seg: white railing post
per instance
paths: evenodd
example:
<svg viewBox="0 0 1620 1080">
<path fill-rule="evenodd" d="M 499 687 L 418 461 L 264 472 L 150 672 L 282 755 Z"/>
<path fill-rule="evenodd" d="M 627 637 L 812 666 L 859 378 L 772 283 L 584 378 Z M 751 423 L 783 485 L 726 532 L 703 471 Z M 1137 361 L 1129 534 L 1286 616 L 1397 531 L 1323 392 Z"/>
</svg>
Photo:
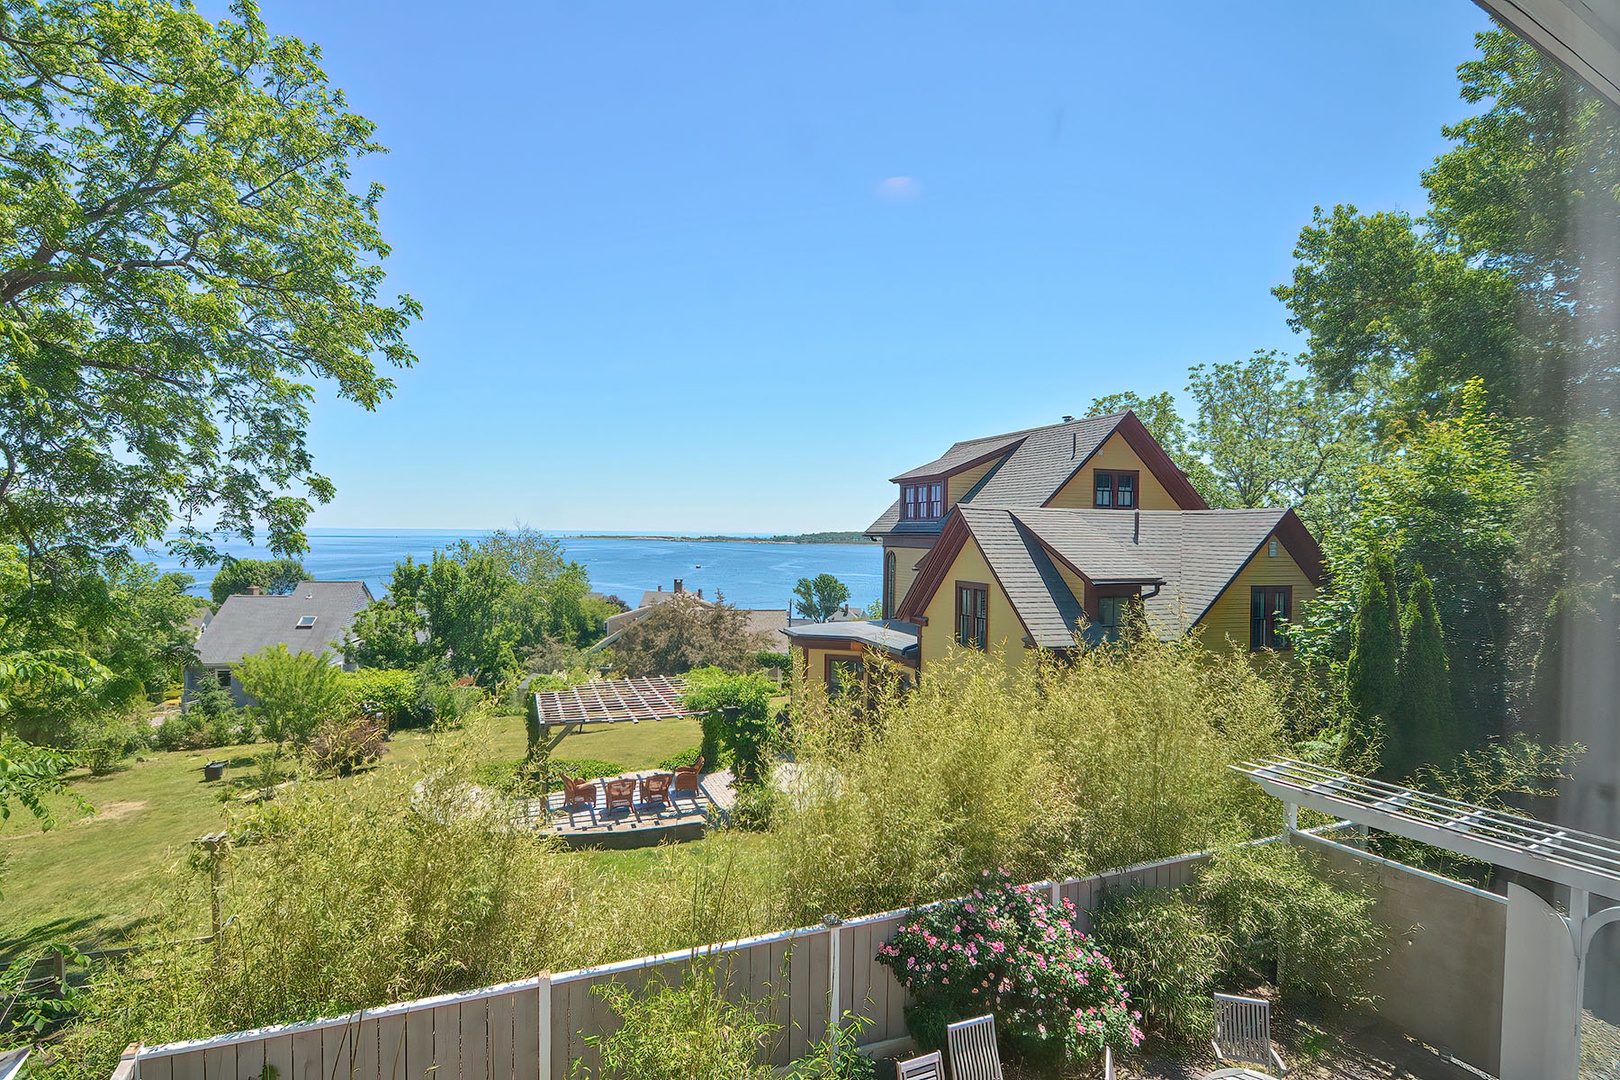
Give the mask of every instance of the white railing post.
<svg viewBox="0 0 1620 1080">
<path fill-rule="evenodd" d="M 550 972 L 542 972 L 539 978 L 538 987 L 538 1057 L 537 1080 L 551 1080 L 551 1069 L 553 1040 L 552 1021 L 552 988 Z"/>
<path fill-rule="evenodd" d="M 829 1015 L 826 1035 L 829 1049 L 829 1069 L 835 1071 L 839 1057 L 839 1045 L 841 1029 L 842 1005 L 842 990 L 840 977 L 841 957 L 841 931 L 842 921 L 836 915 L 823 916 L 823 923 L 827 927 L 829 958 Z"/>
</svg>

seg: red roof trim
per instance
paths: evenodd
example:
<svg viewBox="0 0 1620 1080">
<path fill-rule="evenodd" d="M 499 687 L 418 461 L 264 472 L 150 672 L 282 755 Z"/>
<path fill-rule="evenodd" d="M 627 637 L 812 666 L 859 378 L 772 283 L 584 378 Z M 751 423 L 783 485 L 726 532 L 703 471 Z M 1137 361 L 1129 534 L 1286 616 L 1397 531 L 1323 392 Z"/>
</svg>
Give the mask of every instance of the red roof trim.
<svg viewBox="0 0 1620 1080">
<path fill-rule="evenodd" d="M 1122 414 L 1115 426 L 1058 486 L 1041 506 L 1050 507 L 1053 499 L 1084 469 L 1114 434 L 1119 434 L 1182 510 L 1208 510 L 1209 506 L 1151 433 L 1130 410 Z"/>
</svg>

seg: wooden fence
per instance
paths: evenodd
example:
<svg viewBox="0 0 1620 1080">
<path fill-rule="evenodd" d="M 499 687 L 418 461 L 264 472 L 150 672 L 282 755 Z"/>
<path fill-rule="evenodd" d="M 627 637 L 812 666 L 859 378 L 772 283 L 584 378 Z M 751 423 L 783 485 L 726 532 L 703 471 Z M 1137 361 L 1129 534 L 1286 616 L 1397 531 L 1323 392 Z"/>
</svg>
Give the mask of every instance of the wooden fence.
<svg viewBox="0 0 1620 1080">
<path fill-rule="evenodd" d="M 557 974 L 543 974 L 519 982 L 355 1012 L 346 1016 L 153 1047 L 130 1047 L 112 1080 L 566 1080 L 575 1061 L 595 1067 L 596 1055 L 585 1036 L 609 1034 L 619 1020 L 592 988 L 613 981 L 637 991 L 656 979 L 674 985 L 697 972 L 712 973 L 732 1000 L 760 1001 L 780 1030 L 764 1057 L 778 1067 L 804 1055 L 827 1035 L 832 1020 L 850 1011 L 869 1019 L 859 1043 L 875 1053 L 897 1052 L 910 1045 L 904 1022 L 905 991 L 877 958 L 877 948 L 890 939 L 908 912 L 898 911 Z M 1430 924 L 1468 922 L 1475 906 L 1497 898 L 1324 840 L 1317 841 L 1337 869 L 1354 869 L 1394 903 L 1418 877 L 1423 879 L 1422 920 Z M 1489 988 L 1489 972 L 1474 978 L 1434 979 L 1418 969 L 1432 965 L 1425 948 L 1394 950 L 1379 982 L 1392 987 L 1420 980 L 1426 990 L 1420 1002 L 1391 993 L 1379 1012 L 1390 1022 L 1409 1031 L 1427 1031 L 1422 1013 L 1467 1002 Z M 1091 914 L 1109 891 L 1175 887 L 1189 883 L 1207 854 L 1192 854 L 1082 879 L 1036 883 L 1036 887 L 1075 904 L 1077 929 L 1089 931 Z M 1479 1063 L 1496 1029 L 1488 1022 L 1465 1042 L 1480 1044 L 1464 1059 Z M 1390 929 L 1409 938 L 1422 931 L 1404 922 Z M 1398 920 L 1420 914 L 1400 907 Z"/>
<path fill-rule="evenodd" d="M 849 1011 L 868 1018 L 860 1044 L 877 1049 L 906 1046 L 905 991 L 877 957 L 878 947 L 888 941 L 908 912 L 897 911 L 568 972 L 537 977 L 474 991 L 361 1010 L 346 1016 L 235 1033 L 203 1040 L 132 1049 L 122 1059 L 113 1080 L 441 1080 L 564 1080 L 577 1059 L 594 1066 L 597 1058 L 585 1035 L 611 1033 L 619 1021 L 592 987 L 616 981 L 635 991 L 656 980 L 675 985 L 695 971 L 712 970 L 732 1000 L 759 1000 L 779 1030 L 765 1057 L 774 1065 L 787 1065 L 826 1037 L 831 1020 Z M 1088 929 L 1090 911 L 1110 888 L 1169 887 L 1187 883 L 1205 855 L 1194 854 L 1097 876 L 1035 886 L 1076 904 L 1079 929 Z"/>
</svg>

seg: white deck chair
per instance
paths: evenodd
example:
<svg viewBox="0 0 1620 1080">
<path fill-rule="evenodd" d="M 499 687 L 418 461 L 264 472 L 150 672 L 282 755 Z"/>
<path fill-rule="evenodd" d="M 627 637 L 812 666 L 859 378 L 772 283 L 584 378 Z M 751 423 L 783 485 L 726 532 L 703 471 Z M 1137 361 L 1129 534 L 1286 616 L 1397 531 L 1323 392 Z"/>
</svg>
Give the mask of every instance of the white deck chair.
<svg viewBox="0 0 1620 1080">
<path fill-rule="evenodd" d="M 1264 1069 L 1276 1068 L 1278 1075 L 1287 1075 L 1287 1067 L 1272 1045 L 1270 1023 L 1270 1001 L 1223 994 L 1215 994 L 1215 1034 L 1212 1043 L 1218 1060 L 1258 1066 Z M 1221 1070 L 1210 1074 L 1210 1078 L 1225 1076 L 1242 1076 L 1245 1070 Z"/>
<path fill-rule="evenodd" d="M 1002 1080 L 1002 1072 L 995 1032 L 993 1015 L 987 1015 L 951 1024 L 947 1028 L 947 1047 L 952 1080 Z"/>
<path fill-rule="evenodd" d="M 944 1066 L 940 1053 L 935 1051 L 897 1063 L 897 1080 L 945 1080 Z"/>
</svg>

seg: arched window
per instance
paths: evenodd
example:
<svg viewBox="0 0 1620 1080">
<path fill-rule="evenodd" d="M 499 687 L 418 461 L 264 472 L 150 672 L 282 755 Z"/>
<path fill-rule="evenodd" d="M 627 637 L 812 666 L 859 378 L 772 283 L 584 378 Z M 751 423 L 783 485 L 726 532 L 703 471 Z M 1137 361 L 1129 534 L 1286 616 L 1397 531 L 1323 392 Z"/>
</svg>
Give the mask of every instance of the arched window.
<svg viewBox="0 0 1620 1080">
<path fill-rule="evenodd" d="M 897 560 L 895 552 L 891 551 L 885 554 L 885 563 L 883 589 L 883 614 L 886 619 L 892 617 L 896 600 L 895 593 Z"/>
</svg>

